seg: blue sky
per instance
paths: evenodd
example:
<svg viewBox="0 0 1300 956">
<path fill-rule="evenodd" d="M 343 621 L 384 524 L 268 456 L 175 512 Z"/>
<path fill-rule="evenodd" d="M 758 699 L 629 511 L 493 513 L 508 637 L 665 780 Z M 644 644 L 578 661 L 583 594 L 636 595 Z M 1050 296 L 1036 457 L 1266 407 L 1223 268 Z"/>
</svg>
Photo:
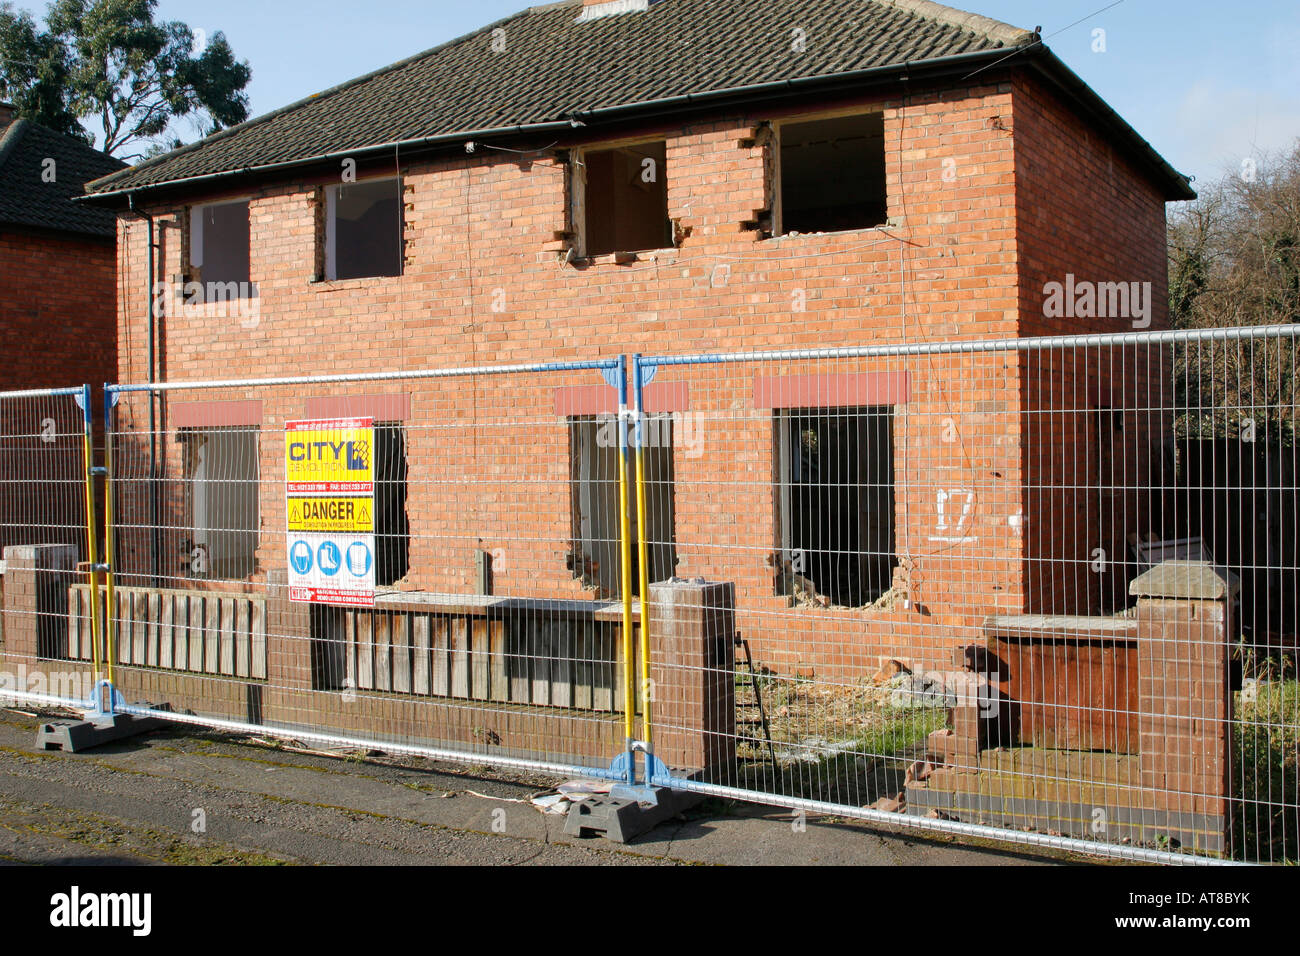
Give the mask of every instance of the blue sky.
<svg viewBox="0 0 1300 956">
<path fill-rule="evenodd" d="M 1230 5 L 1217 0 L 1126 0 L 1100 13 L 1113 0 L 950 0 L 950 4 L 1030 29 L 1042 25 L 1049 46 L 1180 170 L 1205 181 L 1259 150 L 1278 150 L 1300 137 L 1300 0 L 1244 0 Z M 480 0 L 474 3 L 417 0 L 278 2 L 267 0 L 159 0 L 159 15 L 210 31 L 224 30 L 238 56 L 251 62 L 254 74 L 250 92 L 255 116 L 453 38 L 526 7 L 528 0 Z M 1106 52 L 1093 52 L 1095 29 L 1105 29 Z M 42 11 L 41 0 L 19 0 L 19 6 Z"/>
</svg>

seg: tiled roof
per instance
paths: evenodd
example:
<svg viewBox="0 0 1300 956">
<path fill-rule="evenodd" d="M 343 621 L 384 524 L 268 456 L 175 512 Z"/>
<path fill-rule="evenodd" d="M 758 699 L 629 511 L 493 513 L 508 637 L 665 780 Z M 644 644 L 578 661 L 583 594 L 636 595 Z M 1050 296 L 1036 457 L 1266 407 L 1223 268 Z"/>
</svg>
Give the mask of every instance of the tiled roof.
<svg viewBox="0 0 1300 956">
<path fill-rule="evenodd" d="M 72 202 L 73 197 L 82 195 L 87 182 L 122 169 L 125 163 L 92 148 L 79 140 L 25 120 L 18 120 L 0 130 L 0 227 L 21 227 L 106 237 L 115 236 L 115 215 L 110 211 Z"/>
<path fill-rule="evenodd" d="M 91 193 L 118 191 L 258 167 L 294 163 L 387 144 L 567 120 L 602 110 L 794 79 L 826 77 L 872 68 L 900 66 L 959 54 L 997 51 L 1034 42 L 1034 34 L 925 0 L 652 0 L 647 9 L 579 21 L 582 3 L 570 0 L 525 11 L 454 41 L 92 184 Z"/>
</svg>

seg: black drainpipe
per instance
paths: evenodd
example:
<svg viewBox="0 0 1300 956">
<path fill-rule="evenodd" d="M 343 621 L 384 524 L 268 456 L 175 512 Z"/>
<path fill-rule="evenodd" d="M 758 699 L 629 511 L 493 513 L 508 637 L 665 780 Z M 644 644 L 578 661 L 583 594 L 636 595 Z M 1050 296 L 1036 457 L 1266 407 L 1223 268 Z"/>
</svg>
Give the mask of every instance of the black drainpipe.
<svg viewBox="0 0 1300 956">
<path fill-rule="evenodd" d="M 161 550 L 159 522 L 159 505 L 157 483 L 157 473 L 156 394 L 151 390 L 147 393 L 149 414 L 149 478 L 151 521 L 151 551 L 152 575 L 155 588 L 161 587 L 159 574 Z M 148 228 L 147 259 L 147 296 L 148 310 L 147 361 L 148 365 L 147 382 L 151 385 L 155 383 L 155 353 L 156 325 L 154 285 L 155 257 L 156 244 L 154 219 L 150 214 L 136 210 L 133 193 L 128 196 L 129 208 L 146 221 Z"/>
</svg>

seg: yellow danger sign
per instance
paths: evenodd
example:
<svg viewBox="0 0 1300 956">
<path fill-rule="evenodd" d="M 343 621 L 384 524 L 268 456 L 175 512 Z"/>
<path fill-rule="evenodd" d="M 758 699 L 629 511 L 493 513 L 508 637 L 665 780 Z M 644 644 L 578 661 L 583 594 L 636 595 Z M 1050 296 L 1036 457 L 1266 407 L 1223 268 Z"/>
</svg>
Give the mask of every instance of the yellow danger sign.
<svg viewBox="0 0 1300 956">
<path fill-rule="evenodd" d="M 373 421 L 369 419 L 343 419 L 286 423 L 285 443 L 286 483 L 288 492 L 319 493 L 369 494 L 373 492 L 374 471 L 373 457 L 374 439 Z"/>
<path fill-rule="evenodd" d="M 374 530 L 372 500 L 367 497 L 312 497 L 288 500 L 288 530 L 292 532 L 315 533 L 371 534 Z"/>
</svg>

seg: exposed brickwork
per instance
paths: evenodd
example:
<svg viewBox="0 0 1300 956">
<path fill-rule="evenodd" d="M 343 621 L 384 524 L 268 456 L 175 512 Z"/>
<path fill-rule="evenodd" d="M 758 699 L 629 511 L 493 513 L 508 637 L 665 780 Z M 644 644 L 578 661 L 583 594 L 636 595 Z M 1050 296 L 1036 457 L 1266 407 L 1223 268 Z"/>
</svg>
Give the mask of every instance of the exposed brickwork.
<svg viewBox="0 0 1300 956">
<path fill-rule="evenodd" d="M 811 107 L 752 113 L 643 132 L 667 138 L 668 211 L 685 237 L 679 247 L 641 255 L 636 262 L 565 265 L 555 234 L 568 228 L 566 169 L 548 154 L 524 159 L 495 152 L 404 164 L 407 273 L 395 279 L 312 282 L 319 267 L 320 181 L 268 185 L 252 194 L 252 277 L 259 289 L 259 317 L 223 316 L 220 305 L 184 311 L 171 299 L 161 329 L 160 375 L 176 380 L 584 359 L 634 352 L 667 353 L 989 338 L 1053 331 L 1040 318 L 1044 278 L 1068 270 L 1082 276 L 1150 279 L 1163 297 L 1163 200 L 1098 134 L 1030 81 L 988 74 L 978 86 L 818 105 L 883 110 L 891 226 L 846 233 L 765 239 L 746 228 L 767 200 L 763 146 L 748 145 L 760 120 L 808 118 Z M 687 385 L 690 411 L 703 417 L 703 455 L 675 451 L 677 573 L 736 584 L 737 624 L 761 659 L 783 669 L 806 665 L 829 679 L 874 668 L 882 655 L 905 655 L 925 666 L 945 663 L 949 646 L 974 638 L 985 615 L 1036 608 L 1050 591 L 1090 604 L 1076 577 L 1043 578 L 1053 547 L 1077 554 L 1089 543 L 1073 501 L 1025 501 L 1026 484 L 1075 478 L 1087 445 L 1072 444 L 1071 468 L 1052 472 L 1064 436 L 1026 424 L 1025 408 L 1043 397 L 1015 355 L 663 369 L 657 381 Z M 412 570 L 400 587 L 462 593 L 474 587 L 474 551 L 502 547 L 508 557 L 494 578 L 502 593 L 579 598 L 586 593 L 565 560 L 571 532 L 568 436 L 555 410 L 556 390 L 599 381 L 592 373 L 549 378 L 400 384 L 411 397 L 408 439 Z M 851 612 L 792 609 L 776 593 L 768 559 L 778 545 L 772 413 L 753 407 L 756 376 L 904 371 L 910 374 L 908 401 L 895 409 L 896 538 L 913 607 Z M 119 228 L 121 379 L 144 380 L 144 224 L 126 217 Z M 283 471 L 278 431 L 314 399 L 371 389 L 265 390 L 262 474 Z M 283 507 L 275 481 L 266 481 L 257 582 L 283 562 Z M 184 206 L 159 207 L 159 280 L 184 274 Z M 972 494 L 969 521 L 948 542 L 935 501 L 953 489 Z M 168 441 L 163 464 L 171 480 L 181 475 L 179 447 Z M 122 411 L 127 428 L 144 427 L 143 405 L 135 401 Z M 181 509 L 178 483 L 161 502 L 165 514 Z M 508 418 L 531 423 L 525 428 L 482 427 Z M 247 393 L 204 394 L 213 401 L 248 399 Z M 1089 178 L 1105 172 L 1108 189 L 1093 191 Z M 441 483 L 454 460 L 458 484 Z M 950 419 L 959 439 L 940 440 Z"/>
</svg>

